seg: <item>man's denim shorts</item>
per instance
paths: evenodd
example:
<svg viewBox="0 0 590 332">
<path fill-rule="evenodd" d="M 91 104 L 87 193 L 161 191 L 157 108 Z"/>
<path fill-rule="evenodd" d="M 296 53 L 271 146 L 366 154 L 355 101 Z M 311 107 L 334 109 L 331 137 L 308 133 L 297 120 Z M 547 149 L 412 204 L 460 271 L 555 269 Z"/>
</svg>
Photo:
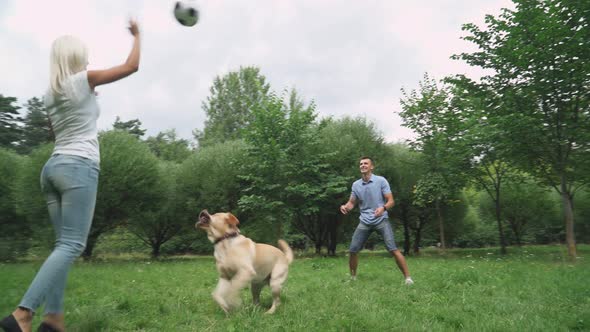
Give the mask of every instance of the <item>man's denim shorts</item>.
<svg viewBox="0 0 590 332">
<path fill-rule="evenodd" d="M 397 250 L 394 238 L 394 234 L 390 223 L 388 219 L 383 219 L 381 222 L 375 225 L 367 225 L 361 222 L 360 221 L 353 235 L 349 250 L 352 253 L 356 253 L 360 251 L 363 247 L 366 241 L 370 235 L 375 230 L 379 232 L 384 240 L 386 247 L 388 251 Z"/>
</svg>

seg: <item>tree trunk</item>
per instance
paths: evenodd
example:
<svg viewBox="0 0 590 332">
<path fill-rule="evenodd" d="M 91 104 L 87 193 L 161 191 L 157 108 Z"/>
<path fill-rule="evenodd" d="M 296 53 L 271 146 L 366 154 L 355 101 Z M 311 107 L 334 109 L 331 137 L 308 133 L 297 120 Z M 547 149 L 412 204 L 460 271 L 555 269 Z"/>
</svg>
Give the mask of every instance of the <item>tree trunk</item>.
<svg viewBox="0 0 590 332">
<path fill-rule="evenodd" d="M 506 245 L 506 241 L 503 229 L 502 221 L 501 220 L 501 214 L 500 195 L 499 190 L 496 190 L 495 208 L 497 224 L 498 224 L 499 238 L 501 248 L 500 253 L 504 256 L 507 252 Z"/>
<path fill-rule="evenodd" d="M 444 220 L 443 222 L 442 214 L 440 208 L 440 200 L 436 198 L 435 203 L 436 208 L 438 223 L 439 221 L 439 234 L 440 238 L 441 246 L 442 249 L 446 249 L 445 237 L 444 228 Z"/>
<path fill-rule="evenodd" d="M 513 221 L 508 220 L 509 223 L 514 234 L 517 246 L 521 247 L 522 246 L 521 237 L 521 231 L 519 230 L 519 226 L 520 224 L 518 219 L 514 219 Z"/>
<path fill-rule="evenodd" d="M 420 251 L 421 233 L 422 226 L 421 228 L 421 226 L 417 228 L 415 234 L 414 244 L 413 248 L 414 254 L 419 255 Z"/>
<path fill-rule="evenodd" d="M 520 232 L 516 232 L 515 235 L 517 246 L 520 247 L 522 246 L 522 244 Z"/>
<path fill-rule="evenodd" d="M 337 243 L 337 232 L 339 224 L 339 216 L 337 215 L 329 215 L 328 218 L 328 254 L 329 256 L 333 256 L 337 255 L 335 254 Z"/>
<path fill-rule="evenodd" d="M 315 254 L 317 255 L 321 254 L 321 250 L 322 242 L 321 240 L 317 240 L 315 243 Z"/>
<path fill-rule="evenodd" d="M 561 180 L 561 194 L 563 206 L 564 215 L 566 232 L 566 243 L 568 250 L 568 254 L 570 258 L 574 258 L 577 256 L 574 229 L 573 201 L 572 196 L 568 193 L 565 175 L 562 175 Z"/>
<path fill-rule="evenodd" d="M 420 251 L 421 241 L 421 232 L 423 228 L 427 222 L 427 215 L 423 212 L 418 215 L 418 223 L 416 228 L 415 229 L 414 243 L 413 248 L 414 254 L 419 255 Z"/>
<path fill-rule="evenodd" d="M 409 222 L 407 217 L 408 213 L 407 208 L 403 207 L 401 209 L 401 220 L 403 225 L 404 231 L 404 249 L 403 253 L 405 257 L 406 256 L 410 254 L 410 248 L 411 244 L 410 235 Z"/>
<path fill-rule="evenodd" d="M 327 227 L 328 229 L 327 223 L 329 223 L 325 220 L 321 220 L 321 216 L 314 216 L 309 220 L 312 220 L 316 226 L 317 233 L 316 234 L 315 249 L 315 253 L 319 255 L 320 253 L 321 255 L 321 248 L 324 244 L 326 240 L 327 234 Z"/>
<path fill-rule="evenodd" d="M 97 242 L 98 238 L 100 234 L 90 234 L 88 237 L 87 241 L 86 246 L 81 256 L 86 261 L 91 259 L 93 250 Z"/>
<path fill-rule="evenodd" d="M 152 250 L 151 254 L 152 258 L 158 258 L 160 254 L 160 249 L 162 244 L 160 243 L 156 243 L 152 244 Z"/>
</svg>

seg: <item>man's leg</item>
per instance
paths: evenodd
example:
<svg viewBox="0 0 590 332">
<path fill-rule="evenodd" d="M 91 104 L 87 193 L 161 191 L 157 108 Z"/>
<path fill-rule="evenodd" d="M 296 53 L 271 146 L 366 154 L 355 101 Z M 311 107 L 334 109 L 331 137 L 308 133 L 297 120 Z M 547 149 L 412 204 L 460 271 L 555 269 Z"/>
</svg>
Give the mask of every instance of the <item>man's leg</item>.
<svg viewBox="0 0 590 332">
<path fill-rule="evenodd" d="M 404 276 L 406 280 L 406 284 L 412 284 L 413 282 L 410 276 L 407 264 L 405 258 L 397 248 L 395 243 L 393 230 L 390 223 L 388 219 L 384 219 L 376 228 L 381 234 L 384 240 L 386 246 L 388 250 L 392 256 L 395 260 L 398 267 Z"/>
<path fill-rule="evenodd" d="M 398 267 L 406 279 L 410 277 L 410 276 L 405 258 L 398 249 L 397 249 L 389 251 L 394 258 Z"/>
<path fill-rule="evenodd" d="M 358 263 L 358 253 L 362 248 L 364 244 L 369 236 L 371 231 L 369 227 L 360 222 L 355 231 L 352 238 L 351 244 L 349 250 L 349 265 L 351 277 L 353 280 L 356 279 L 356 274 Z"/>
<path fill-rule="evenodd" d="M 358 253 L 356 253 L 350 252 L 349 259 L 349 265 L 351 277 L 352 279 L 356 279 L 356 274 L 358 263 Z"/>
</svg>

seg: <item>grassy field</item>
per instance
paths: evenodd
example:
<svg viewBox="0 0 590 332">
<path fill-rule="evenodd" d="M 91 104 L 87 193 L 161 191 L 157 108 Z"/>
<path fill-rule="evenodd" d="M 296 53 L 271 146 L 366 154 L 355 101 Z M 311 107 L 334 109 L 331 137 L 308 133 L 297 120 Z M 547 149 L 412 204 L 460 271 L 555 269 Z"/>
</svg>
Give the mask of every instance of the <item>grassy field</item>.
<svg viewBox="0 0 590 332">
<path fill-rule="evenodd" d="M 557 246 L 511 248 L 508 256 L 501 257 L 496 249 L 450 250 L 443 255 L 435 251 L 425 251 L 421 257 L 409 257 L 408 262 L 416 285 L 406 286 L 392 259 L 384 252 L 363 252 L 360 257 L 358 280 L 351 282 L 348 277 L 347 258 L 344 253 L 335 258 L 300 257 L 292 264 L 288 281 L 282 295 L 282 305 L 275 315 L 263 315 L 271 302 L 269 288 L 263 290 L 260 307 L 252 306 L 249 290 L 241 294 L 245 305 L 227 317 L 209 296 L 217 282 L 213 257 L 186 257 L 155 261 L 136 259 L 112 259 L 89 263 L 77 262 L 70 275 L 66 300 L 66 316 L 69 331 L 455 331 L 590 331 L 590 245 L 578 245 L 579 258 L 573 263 L 565 258 L 565 248 Z M 3 315 L 13 310 L 41 262 L 12 264 L 0 264 L 0 309 Z"/>
</svg>

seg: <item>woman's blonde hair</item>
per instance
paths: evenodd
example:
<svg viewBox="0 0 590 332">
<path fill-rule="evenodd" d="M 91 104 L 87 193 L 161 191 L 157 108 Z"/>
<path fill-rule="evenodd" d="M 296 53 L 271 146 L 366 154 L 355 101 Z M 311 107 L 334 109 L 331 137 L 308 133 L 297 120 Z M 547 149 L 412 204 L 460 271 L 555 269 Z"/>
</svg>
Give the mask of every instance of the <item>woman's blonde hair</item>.
<svg viewBox="0 0 590 332">
<path fill-rule="evenodd" d="M 64 93 L 63 88 L 63 83 L 69 76 L 85 69 L 88 63 L 88 53 L 86 45 L 79 39 L 73 36 L 67 35 L 57 38 L 52 44 L 50 56 L 50 88 L 54 95 L 59 95 Z"/>
</svg>

